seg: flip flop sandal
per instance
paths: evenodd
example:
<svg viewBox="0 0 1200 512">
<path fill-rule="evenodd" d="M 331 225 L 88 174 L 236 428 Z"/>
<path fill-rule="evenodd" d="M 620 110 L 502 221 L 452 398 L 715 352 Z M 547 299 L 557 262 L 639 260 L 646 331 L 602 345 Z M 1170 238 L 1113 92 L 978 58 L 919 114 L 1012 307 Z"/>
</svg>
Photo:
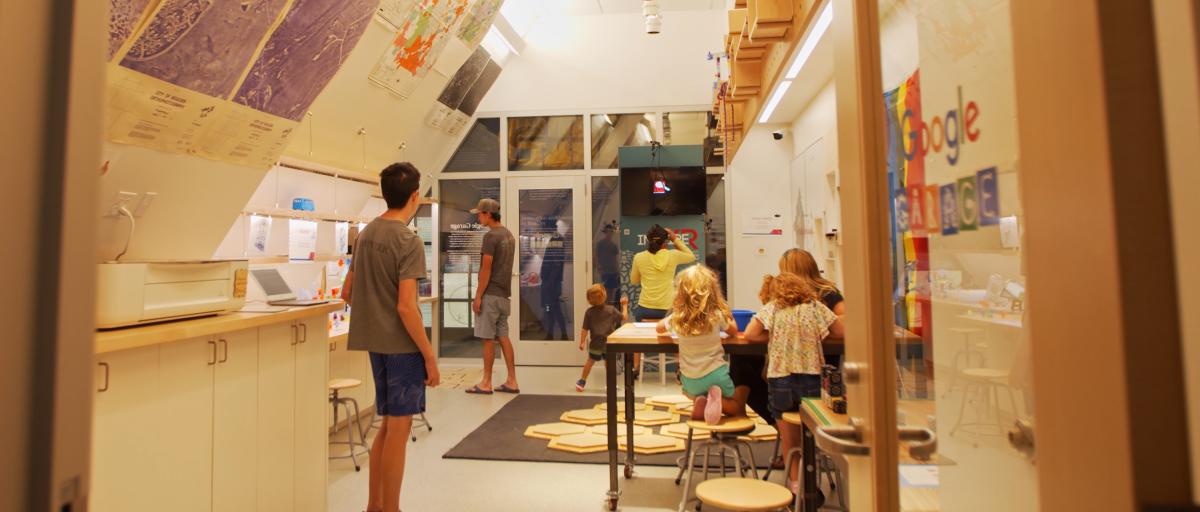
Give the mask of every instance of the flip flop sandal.
<svg viewBox="0 0 1200 512">
<path fill-rule="evenodd" d="M 515 394 L 519 394 L 521 390 L 510 388 L 505 385 L 501 385 L 494 390 L 497 392 Z"/>
<path fill-rule="evenodd" d="M 488 390 L 483 390 L 477 385 L 471 388 L 464 391 L 469 394 L 492 395 L 494 391 Z"/>
</svg>

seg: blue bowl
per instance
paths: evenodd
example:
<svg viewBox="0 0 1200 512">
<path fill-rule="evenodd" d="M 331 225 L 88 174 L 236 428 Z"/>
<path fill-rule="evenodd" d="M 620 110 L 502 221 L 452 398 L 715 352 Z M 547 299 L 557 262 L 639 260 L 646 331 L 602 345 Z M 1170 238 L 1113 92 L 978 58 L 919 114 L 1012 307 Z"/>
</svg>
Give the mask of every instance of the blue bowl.
<svg viewBox="0 0 1200 512">
<path fill-rule="evenodd" d="M 754 311 L 734 309 L 736 310 L 732 310 L 732 314 L 739 331 L 744 333 L 754 315 Z"/>
</svg>

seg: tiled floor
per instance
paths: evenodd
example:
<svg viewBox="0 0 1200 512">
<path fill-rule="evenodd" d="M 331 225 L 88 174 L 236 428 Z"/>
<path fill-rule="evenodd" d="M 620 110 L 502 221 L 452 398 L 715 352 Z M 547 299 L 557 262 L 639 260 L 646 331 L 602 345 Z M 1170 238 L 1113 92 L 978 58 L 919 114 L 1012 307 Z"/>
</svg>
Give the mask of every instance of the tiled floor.
<svg viewBox="0 0 1200 512">
<path fill-rule="evenodd" d="M 480 461 L 441 459 L 442 455 L 513 398 L 509 395 L 475 396 L 449 387 L 429 389 L 427 417 L 435 429 L 431 432 L 418 431 L 418 441 L 409 445 L 407 469 L 402 494 L 402 508 L 408 512 L 443 511 L 605 511 L 605 497 L 608 486 L 607 465 Z M 675 470 L 661 467 L 639 467 L 634 480 L 622 480 L 621 511 L 663 511 L 677 509 L 681 491 L 674 483 Z M 348 459 L 330 461 L 329 512 L 358 512 L 365 508 L 367 492 L 367 467 L 357 474 Z M 576 394 L 573 383 L 578 377 L 579 368 L 522 367 L 517 369 L 522 392 L 540 394 Z M 636 388 L 639 396 L 679 393 L 677 385 L 660 386 L 655 378 Z M 587 394 L 603 395 L 603 367 L 598 365 L 590 378 Z M 458 373 L 467 369 L 444 368 L 444 374 Z M 496 384 L 502 381 L 504 371 L 500 369 Z"/>
</svg>

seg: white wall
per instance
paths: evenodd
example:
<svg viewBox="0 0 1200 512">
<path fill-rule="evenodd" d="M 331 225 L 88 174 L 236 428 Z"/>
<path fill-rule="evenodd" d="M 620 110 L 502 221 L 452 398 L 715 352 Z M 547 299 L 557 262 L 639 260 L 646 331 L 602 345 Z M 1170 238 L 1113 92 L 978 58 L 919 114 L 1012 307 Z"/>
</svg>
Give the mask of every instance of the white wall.
<svg viewBox="0 0 1200 512">
<path fill-rule="evenodd" d="M 840 245 L 837 240 L 828 239 L 825 234 L 835 230 L 841 234 L 841 204 L 838 190 L 840 169 L 837 162 L 837 129 L 835 85 L 831 80 L 818 92 L 791 125 L 790 136 L 793 150 L 791 164 L 791 190 L 793 195 L 802 195 L 804 201 L 798 206 L 793 198 L 791 205 L 793 210 L 792 219 L 796 218 L 799 209 L 803 208 L 804 217 L 809 220 L 801 226 L 794 226 L 793 230 L 804 229 L 803 242 L 797 234 L 796 245 L 812 253 L 825 276 L 842 287 L 842 271 Z"/>
<path fill-rule="evenodd" d="M 729 267 L 733 273 L 729 300 L 735 308 L 757 310 L 761 305 L 757 297 L 763 275 L 778 273 L 778 260 L 784 251 L 795 246 L 795 234 L 786 227 L 792 217 L 792 197 L 788 187 L 779 185 L 789 180 L 789 166 L 793 151 L 791 142 L 787 139 L 775 141 L 770 132 L 783 127 L 779 125 L 755 125 L 747 134 L 743 143 L 729 167 L 726 180 L 731 188 L 731 202 L 729 211 L 733 218 L 729 224 L 732 230 L 728 236 Z M 743 223 L 747 215 L 781 215 L 785 223 L 784 235 L 780 236 L 742 236 Z"/>
<path fill-rule="evenodd" d="M 496 84 L 480 106 L 480 112 L 504 112 L 710 105 L 712 100 L 711 86 L 715 78 L 715 63 L 706 60 L 706 53 L 720 51 L 727 17 L 723 11 L 672 11 L 667 13 L 662 34 L 646 35 L 640 13 L 544 17 L 526 36 L 527 46 L 520 56 L 510 60 Z"/>
</svg>

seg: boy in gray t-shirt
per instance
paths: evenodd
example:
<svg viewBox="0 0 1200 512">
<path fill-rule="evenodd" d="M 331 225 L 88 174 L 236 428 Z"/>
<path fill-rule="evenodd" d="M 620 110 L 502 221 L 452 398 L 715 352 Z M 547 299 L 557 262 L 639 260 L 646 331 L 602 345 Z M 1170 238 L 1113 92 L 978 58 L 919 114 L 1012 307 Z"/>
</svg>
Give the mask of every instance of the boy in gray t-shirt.
<svg viewBox="0 0 1200 512">
<path fill-rule="evenodd" d="M 420 238 L 407 226 L 420 206 L 419 188 L 420 172 L 408 162 L 387 166 L 380 174 L 380 187 L 389 209 L 368 225 L 356 241 L 352 265 L 343 286 L 342 297 L 353 309 L 348 345 L 349 350 L 368 350 L 376 392 L 376 413 L 384 417 L 384 421 L 374 441 L 369 461 L 370 483 L 366 511 L 398 510 L 408 438 L 412 427 L 412 415 L 425 413 L 425 386 L 437 386 L 440 378 L 433 349 L 426 335 L 417 299 L 417 280 L 425 276 L 424 246 Z"/>
<path fill-rule="evenodd" d="M 493 363 L 495 358 L 495 341 L 500 342 L 508 373 L 507 380 L 494 390 L 507 393 L 520 393 L 516 377 L 514 349 L 508 334 L 508 319 L 510 314 L 511 284 L 516 242 L 511 232 L 501 224 L 500 205 L 495 199 L 483 198 L 471 212 L 476 215 L 479 223 L 490 229 L 483 237 L 478 284 L 473 304 L 475 316 L 475 335 L 483 340 L 483 375 L 480 383 L 465 392 L 472 394 L 492 394 Z"/>
</svg>

